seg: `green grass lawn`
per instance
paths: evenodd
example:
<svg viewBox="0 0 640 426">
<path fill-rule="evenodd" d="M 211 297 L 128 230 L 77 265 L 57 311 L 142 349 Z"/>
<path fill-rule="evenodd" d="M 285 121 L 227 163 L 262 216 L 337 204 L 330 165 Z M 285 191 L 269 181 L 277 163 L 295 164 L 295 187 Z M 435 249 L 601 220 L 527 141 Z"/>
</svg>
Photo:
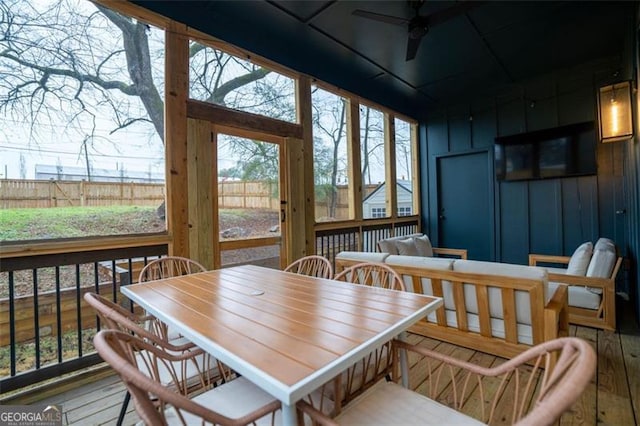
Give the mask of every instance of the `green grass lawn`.
<svg viewBox="0 0 640 426">
<path fill-rule="evenodd" d="M 105 207 L 73 207 L 5 209 L 0 210 L 0 241 L 12 241 L 77 237 L 155 232 L 165 231 L 165 222 L 156 216 L 156 207 L 124 206 L 107 206 Z"/>
<path fill-rule="evenodd" d="M 0 241 L 21 241 L 64 238 L 135 234 L 161 232 L 166 230 L 165 222 L 156 215 L 156 206 L 102 206 L 100 207 L 72 207 L 36 208 L 0 209 Z M 254 228 L 267 235 L 270 227 L 279 223 L 279 212 L 262 209 L 224 209 L 219 211 L 219 225 L 221 230 L 233 227 Z"/>
</svg>

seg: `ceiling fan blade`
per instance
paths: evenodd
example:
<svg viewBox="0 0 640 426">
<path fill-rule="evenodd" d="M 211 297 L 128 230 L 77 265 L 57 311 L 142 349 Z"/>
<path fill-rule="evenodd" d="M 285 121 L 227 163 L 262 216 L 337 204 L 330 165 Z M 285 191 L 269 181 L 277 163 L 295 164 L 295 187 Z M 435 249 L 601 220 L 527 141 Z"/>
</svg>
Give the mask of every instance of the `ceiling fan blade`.
<svg viewBox="0 0 640 426">
<path fill-rule="evenodd" d="M 431 27 L 438 25 L 456 17 L 463 14 L 472 9 L 479 6 L 483 5 L 486 1 L 465 1 L 455 4 L 457 5 L 444 9 L 440 10 L 426 16 L 422 17 L 427 25 Z"/>
<path fill-rule="evenodd" d="M 422 37 L 416 38 L 409 37 L 408 39 L 406 55 L 406 61 L 413 60 L 415 57 L 417 53 L 418 48 L 420 44 Z"/>
<path fill-rule="evenodd" d="M 408 19 L 396 17 L 388 15 L 380 14 L 363 10 L 357 9 L 352 12 L 353 16 L 354 15 L 369 19 L 376 20 L 376 21 L 388 23 L 396 25 L 406 25 L 409 21 Z"/>
</svg>

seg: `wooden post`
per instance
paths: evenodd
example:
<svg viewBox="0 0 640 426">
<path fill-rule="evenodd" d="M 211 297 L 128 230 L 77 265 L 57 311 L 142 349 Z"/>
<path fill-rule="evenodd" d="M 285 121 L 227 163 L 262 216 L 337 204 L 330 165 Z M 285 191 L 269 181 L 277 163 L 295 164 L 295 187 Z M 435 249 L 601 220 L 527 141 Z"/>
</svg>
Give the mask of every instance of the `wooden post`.
<svg viewBox="0 0 640 426">
<path fill-rule="evenodd" d="M 187 148 L 187 106 L 189 75 L 189 41 L 185 34 L 187 29 L 185 25 L 171 21 L 165 33 L 165 131 L 165 170 L 167 195 L 166 202 L 167 232 L 173 237 L 169 247 L 169 254 L 189 257 L 189 236 L 188 201 Z"/>
<path fill-rule="evenodd" d="M 302 189 L 305 183 L 300 181 L 300 177 L 304 175 L 304 158 L 303 141 L 295 138 L 286 138 L 284 146 L 285 158 L 281 191 L 281 199 L 285 202 L 279 206 L 283 209 L 287 219 L 286 226 L 282 228 L 283 245 L 285 243 L 286 255 L 285 265 L 303 256 L 306 254 L 306 242 L 298 237 L 305 234 L 306 206 L 305 195 Z"/>
<path fill-rule="evenodd" d="M 398 217 L 397 206 L 397 187 L 396 164 L 395 139 L 395 124 L 393 115 L 384 112 L 385 160 L 385 191 L 385 195 L 387 214 L 392 220 Z"/>
<path fill-rule="evenodd" d="M 190 257 L 198 261 L 210 270 L 214 268 L 213 248 L 214 244 L 214 214 L 213 205 L 214 184 L 217 168 L 212 159 L 212 146 L 214 146 L 212 132 L 212 126 L 208 121 L 188 119 L 188 179 L 189 183 L 188 188 L 189 244 Z"/>
<path fill-rule="evenodd" d="M 348 99 L 347 101 L 347 140 L 349 168 L 348 167 L 349 181 L 349 201 L 350 219 L 355 220 L 362 220 L 363 214 L 363 193 L 360 146 L 360 120 L 359 103 L 353 99 Z M 362 246 L 363 238 L 359 238 L 357 251 L 362 251 Z"/>
<path fill-rule="evenodd" d="M 420 187 L 420 170 L 419 165 L 418 142 L 418 125 L 415 123 L 410 123 L 410 146 L 412 158 L 412 164 L 411 162 L 412 172 L 411 174 L 412 178 L 411 182 L 412 184 L 412 215 L 420 215 L 420 194 L 417 189 Z M 421 220 L 418 223 L 418 231 L 421 232 Z"/>
<path fill-rule="evenodd" d="M 301 76 L 296 81 L 297 116 L 298 122 L 302 128 L 301 152 L 303 157 L 303 170 L 293 179 L 301 179 L 304 193 L 304 214 L 302 226 L 304 230 L 305 244 L 304 255 L 315 254 L 315 193 L 314 176 L 312 120 L 311 87 L 310 77 L 305 76 Z M 288 259 L 290 262 L 296 259 Z"/>
</svg>

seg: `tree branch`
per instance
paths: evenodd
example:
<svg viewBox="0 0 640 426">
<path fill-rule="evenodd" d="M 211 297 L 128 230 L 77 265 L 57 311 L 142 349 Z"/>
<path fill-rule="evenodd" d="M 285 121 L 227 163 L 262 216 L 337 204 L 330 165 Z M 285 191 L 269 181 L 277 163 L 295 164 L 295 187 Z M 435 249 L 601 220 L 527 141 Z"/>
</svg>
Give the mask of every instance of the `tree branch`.
<svg viewBox="0 0 640 426">
<path fill-rule="evenodd" d="M 223 84 L 216 90 L 215 90 L 207 101 L 219 105 L 224 105 L 224 98 L 232 91 L 249 83 L 263 78 L 272 71 L 262 68 L 258 68 L 248 73 L 237 77 Z"/>
<path fill-rule="evenodd" d="M 90 82 L 106 90 L 113 89 L 119 90 L 123 93 L 129 95 L 134 96 L 138 95 L 135 86 L 126 84 L 120 81 L 110 81 L 104 80 L 96 76 L 88 74 L 80 73 L 74 70 L 49 67 L 40 65 L 26 61 L 11 54 L 6 51 L 0 52 L 0 56 L 13 61 L 23 66 L 37 70 L 43 73 L 43 77 L 41 79 L 39 84 L 44 88 L 46 87 L 46 80 L 52 76 L 64 76 L 73 78 L 81 82 Z"/>
</svg>

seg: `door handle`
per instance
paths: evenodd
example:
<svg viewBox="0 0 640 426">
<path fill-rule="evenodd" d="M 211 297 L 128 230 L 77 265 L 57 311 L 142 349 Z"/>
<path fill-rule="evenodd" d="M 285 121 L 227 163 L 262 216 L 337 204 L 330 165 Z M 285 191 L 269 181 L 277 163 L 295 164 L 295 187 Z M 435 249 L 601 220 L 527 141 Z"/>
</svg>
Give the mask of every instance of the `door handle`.
<svg viewBox="0 0 640 426">
<path fill-rule="evenodd" d="M 447 218 L 443 215 L 440 215 L 439 218 L 440 220 L 444 220 Z"/>
<path fill-rule="evenodd" d="M 284 223 L 286 218 L 286 216 L 285 209 L 281 209 L 281 222 Z"/>
</svg>

